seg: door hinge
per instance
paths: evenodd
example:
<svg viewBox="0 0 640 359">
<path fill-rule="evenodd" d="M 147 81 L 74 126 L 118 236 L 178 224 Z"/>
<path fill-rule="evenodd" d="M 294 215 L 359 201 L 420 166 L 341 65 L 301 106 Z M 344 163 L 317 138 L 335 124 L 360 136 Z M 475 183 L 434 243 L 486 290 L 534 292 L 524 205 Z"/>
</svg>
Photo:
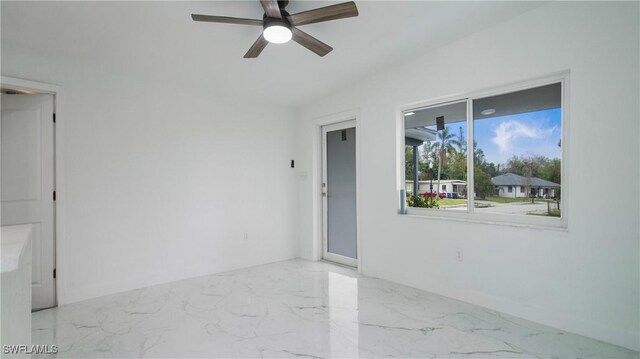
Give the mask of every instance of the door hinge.
<svg viewBox="0 0 640 359">
<path fill-rule="evenodd" d="M 56 201 L 56 191 L 53 191 L 53 200 Z"/>
<path fill-rule="evenodd" d="M 57 114 L 53 113 L 53 123 L 56 123 L 56 115 Z"/>
<path fill-rule="evenodd" d="M 56 278 L 56 270 L 54 267 L 53 272 L 53 278 Z"/>
</svg>

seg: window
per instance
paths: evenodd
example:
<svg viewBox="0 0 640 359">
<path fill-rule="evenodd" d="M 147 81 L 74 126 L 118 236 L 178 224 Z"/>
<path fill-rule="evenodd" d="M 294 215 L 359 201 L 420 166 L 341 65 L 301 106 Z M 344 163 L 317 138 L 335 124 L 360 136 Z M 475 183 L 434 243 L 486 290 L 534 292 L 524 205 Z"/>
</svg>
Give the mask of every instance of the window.
<svg viewBox="0 0 640 359">
<path fill-rule="evenodd" d="M 405 188 L 408 207 L 418 207 L 442 210 L 451 209 L 464 209 L 467 203 L 466 177 L 467 177 L 466 135 L 467 129 L 467 104 L 465 100 L 437 106 L 404 112 L 405 172 Z M 447 192 L 448 185 L 456 184 L 457 192 Z"/>
<path fill-rule="evenodd" d="M 562 92 L 561 83 L 550 84 L 473 100 L 474 156 L 474 170 L 476 203 L 485 205 L 480 211 L 521 216 L 560 216 L 559 206 L 561 182 L 561 166 Z M 505 197 L 488 195 L 496 184 L 520 187 L 520 195 Z M 500 202 L 500 207 L 493 205 Z"/>
<path fill-rule="evenodd" d="M 442 104 L 425 107 L 408 109 L 403 112 L 405 153 L 405 187 L 408 208 L 423 207 L 440 210 L 451 210 L 453 216 L 473 214 L 474 218 L 495 220 L 498 216 L 507 222 L 556 224 L 561 215 L 562 171 L 563 86 L 564 78 L 557 77 L 555 81 L 542 82 L 512 91 L 494 92 L 489 95 L 471 96 Z M 441 188 L 442 193 L 434 193 L 433 188 Z"/>
</svg>

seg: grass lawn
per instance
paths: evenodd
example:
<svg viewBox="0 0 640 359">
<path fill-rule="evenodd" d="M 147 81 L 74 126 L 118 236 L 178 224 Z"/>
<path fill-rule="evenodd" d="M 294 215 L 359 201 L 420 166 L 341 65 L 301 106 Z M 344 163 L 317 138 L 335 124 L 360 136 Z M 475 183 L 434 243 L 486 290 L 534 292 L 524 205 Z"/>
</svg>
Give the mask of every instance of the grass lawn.
<svg viewBox="0 0 640 359">
<path fill-rule="evenodd" d="M 437 204 L 440 206 L 445 206 L 462 204 L 466 204 L 468 200 L 464 199 L 453 199 L 446 198 L 438 200 Z"/>
<path fill-rule="evenodd" d="M 530 215 L 543 216 L 556 217 L 560 217 L 561 215 L 560 210 L 554 209 L 553 209 L 549 211 L 551 212 L 530 212 L 526 214 Z"/>
<path fill-rule="evenodd" d="M 531 203 L 531 199 L 529 198 L 515 198 L 495 197 L 487 197 L 484 199 L 477 197 L 476 196 L 476 200 L 481 200 L 494 202 L 499 203 Z M 538 202 L 540 201 L 535 201 Z"/>
</svg>

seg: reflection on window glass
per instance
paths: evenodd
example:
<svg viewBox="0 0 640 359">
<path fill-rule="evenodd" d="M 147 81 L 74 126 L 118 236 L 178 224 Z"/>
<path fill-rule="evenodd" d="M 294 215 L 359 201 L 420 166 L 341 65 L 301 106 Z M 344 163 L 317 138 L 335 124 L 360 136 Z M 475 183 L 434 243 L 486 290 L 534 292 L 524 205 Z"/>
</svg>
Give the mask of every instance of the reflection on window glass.
<svg viewBox="0 0 640 359">
<path fill-rule="evenodd" d="M 460 102 L 405 112 L 405 189 L 407 196 L 407 207 L 413 207 L 434 208 L 463 211 L 467 210 L 467 109 L 467 105 L 464 101 Z"/>
<path fill-rule="evenodd" d="M 560 217 L 561 183 L 561 134 L 562 122 L 561 99 L 561 83 L 548 85 L 480 99 L 473 100 L 474 138 L 474 173 L 475 211 L 515 215 L 528 215 Z"/>
</svg>

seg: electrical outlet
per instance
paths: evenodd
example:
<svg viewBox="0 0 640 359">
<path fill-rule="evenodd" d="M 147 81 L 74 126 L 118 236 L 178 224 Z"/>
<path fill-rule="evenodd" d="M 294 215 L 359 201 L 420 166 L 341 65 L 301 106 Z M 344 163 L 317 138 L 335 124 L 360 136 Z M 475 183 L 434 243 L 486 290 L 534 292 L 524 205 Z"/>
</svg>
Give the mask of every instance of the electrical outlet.
<svg viewBox="0 0 640 359">
<path fill-rule="evenodd" d="M 455 254 L 456 258 L 457 261 L 462 262 L 463 260 L 463 250 L 460 248 L 456 248 Z"/>
</svg>

